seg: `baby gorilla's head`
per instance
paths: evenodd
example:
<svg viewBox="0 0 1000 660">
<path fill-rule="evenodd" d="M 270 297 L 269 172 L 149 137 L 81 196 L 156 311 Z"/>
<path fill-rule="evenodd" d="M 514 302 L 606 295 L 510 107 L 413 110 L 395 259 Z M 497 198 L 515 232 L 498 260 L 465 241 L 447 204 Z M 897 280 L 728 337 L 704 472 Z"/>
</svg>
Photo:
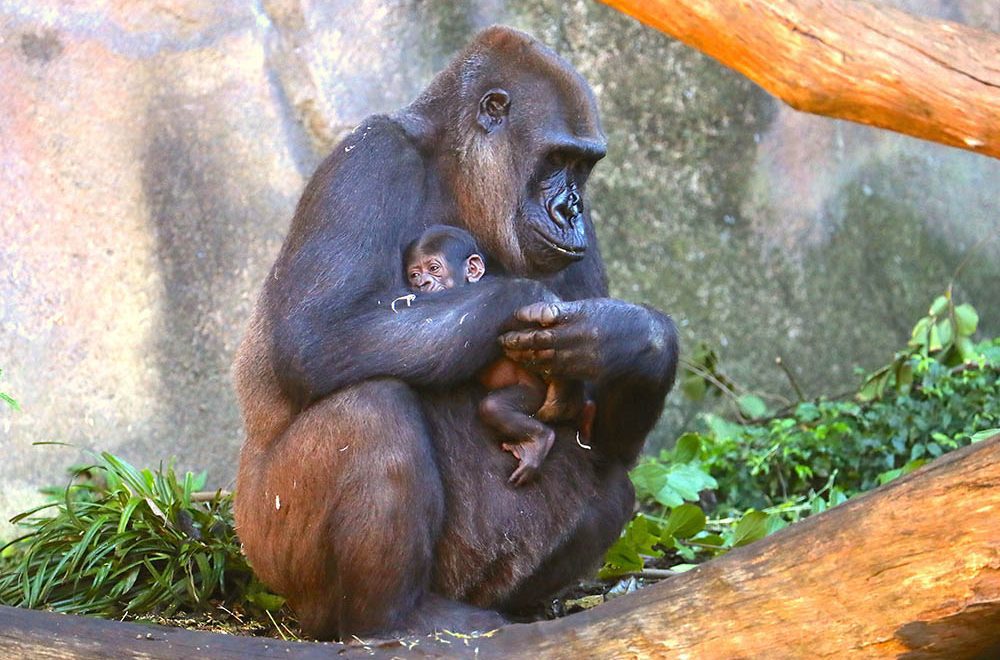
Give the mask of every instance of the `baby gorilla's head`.
<svg viewBox="0 0 1000 660">
<path fill-rule="evenodd" d="M 423 232 L 420 237 L 411 243 L 404 252 L 404 273 L 409 287 L 414 291 L 427 292 L 440 291 L 451 288 L 458 284 L 465 284 L 479 281 L 485 273 L 485 264 L 474 239 L 467 231 L 454 227 L 442 225 L 433 225 Z"/>
</svg>

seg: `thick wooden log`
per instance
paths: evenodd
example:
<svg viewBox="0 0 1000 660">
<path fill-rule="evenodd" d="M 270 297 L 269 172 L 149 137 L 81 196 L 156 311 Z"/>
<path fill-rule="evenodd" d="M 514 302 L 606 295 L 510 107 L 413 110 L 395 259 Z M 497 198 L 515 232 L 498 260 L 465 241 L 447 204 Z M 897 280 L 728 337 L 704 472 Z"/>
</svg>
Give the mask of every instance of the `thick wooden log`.
<svg viewBox="0 0 1000 660">
<path fill-rule="evenodd" d="M 344 647 L 338 644 L 287 642 L 277 639 L 243 637 L 137 623 L 125 623 L 89 617 L 53 613 L 0 606 L 0 658 L 62 659 L 155 658 L 169 659 L 186 658 L 210 658 L 222 660 L 241 660 L 270 657 L 325 658 L 335 657 Z M 355 648 L 346 657 L 370 656 L 363 648 Z M 375 657 L 389 657 L 387 653 Z"/>
<path fill-rule="evenodd" d="M 64 658 L 145 657 L 361 657 L 604 657 L 777 658 L 823 657 L 1000 658 L 1000 435 L 945 456 L 910 475 L 662 583 L 579 614 L 554 621 L 508 626 L 482 638 L 443 635 L 406 641 L 349 645 L 301 643 L 215 634 L 0 607 L 0 657 Z"/>
<path fill-rule="evenodd" d="M 486 655 L 503 655 L 530 648 L 535 656 L 560 657 L 808 658 L 829 657 L 1000 658 L 1000 435 L 945 456 L 903 478 L 662 583 L 579 614 L 551 622 L 502 628 L 489 642 Z"/>
<path fill-rule="evenodd" d="M 752 79 L 775 96 L 802 111 L 859 122 L 1000 158 L 1000 35 L 954 23 L 916 17 L 892 8 L 876 6 L 857 0 L 601 0 L 607 4 L 699 50 Z"/>
</svg>

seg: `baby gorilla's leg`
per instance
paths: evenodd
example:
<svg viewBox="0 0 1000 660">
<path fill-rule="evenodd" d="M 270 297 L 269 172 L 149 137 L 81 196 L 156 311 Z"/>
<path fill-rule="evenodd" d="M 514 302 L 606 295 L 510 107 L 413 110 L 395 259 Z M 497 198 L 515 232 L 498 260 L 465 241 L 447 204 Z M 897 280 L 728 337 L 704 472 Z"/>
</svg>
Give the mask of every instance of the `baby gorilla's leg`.
<svg viewBox="0 0 1000 660">
<path fill-rule="evenodd" d="M 492 391 L 485 396 L 479 406 L 480 417 L 484 422 L 512 441 L 503 443 L 501 448 L 512 453 L 520 461 L 508 481 L 515 486 L 527 484 L 536 476 L 555 439 L 554 430 L 531 416 L 543 404 L 545 397 L 545 388 L 540 390 L 523 384 L 519 384 Z"/>
</svg>

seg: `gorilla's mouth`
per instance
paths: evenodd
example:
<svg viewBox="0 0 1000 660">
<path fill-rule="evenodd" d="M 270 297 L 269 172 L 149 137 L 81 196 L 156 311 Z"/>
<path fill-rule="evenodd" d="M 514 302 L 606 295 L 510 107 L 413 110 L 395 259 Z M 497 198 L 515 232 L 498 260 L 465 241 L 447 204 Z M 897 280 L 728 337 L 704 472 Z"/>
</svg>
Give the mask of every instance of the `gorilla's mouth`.
<svg viewBox="0 0 1000 660">
<path fill-rule="evenodd" d="M 536 234 L 548 248 L 574 260 L 578 260 L 584 257 L 586 249 L 586 244 L 577 242 L 565 242 L 554 237 L 538 227 L 533 227 Z M 569 238 L 575 238 L 575 232 L 569 234 Z"/>
</svg>

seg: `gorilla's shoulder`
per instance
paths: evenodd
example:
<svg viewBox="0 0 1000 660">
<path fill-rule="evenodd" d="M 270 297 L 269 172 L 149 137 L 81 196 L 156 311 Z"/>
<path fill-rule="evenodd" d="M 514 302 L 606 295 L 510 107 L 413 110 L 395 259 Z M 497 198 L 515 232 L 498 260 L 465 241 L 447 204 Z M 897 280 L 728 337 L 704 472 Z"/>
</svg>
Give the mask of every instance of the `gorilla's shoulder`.
<svg viewBox="0 0 1000 660">
<path fill-rule="evenodd" d="M 354 173 L 363 178 L 380 178 L 380 174 L 394 173 L 397 177 L 400 170 L 420 170 L 423 165 L 423 155 L 417 139 L 404 123 L 396 116 L 377 114 L 365 118 L 337 144 L 316 170 L 314 178 L 327 182 L 331 177 Z"/>
<path fill-rule="evenodd" d="M 373 148 L 388 148 L 395 152 L 400 152 L 410 149 L 418 150 L 419 137 L 416 122 L 403 113 L 397 113 L 392 115 L 378 114 L 371 115 L 362 120 L 341 142 L 334 150 L 334 155 L 338 152 L 349 154 L 356 148 L 367 147 L 367 151 Z"/>
</svg>

